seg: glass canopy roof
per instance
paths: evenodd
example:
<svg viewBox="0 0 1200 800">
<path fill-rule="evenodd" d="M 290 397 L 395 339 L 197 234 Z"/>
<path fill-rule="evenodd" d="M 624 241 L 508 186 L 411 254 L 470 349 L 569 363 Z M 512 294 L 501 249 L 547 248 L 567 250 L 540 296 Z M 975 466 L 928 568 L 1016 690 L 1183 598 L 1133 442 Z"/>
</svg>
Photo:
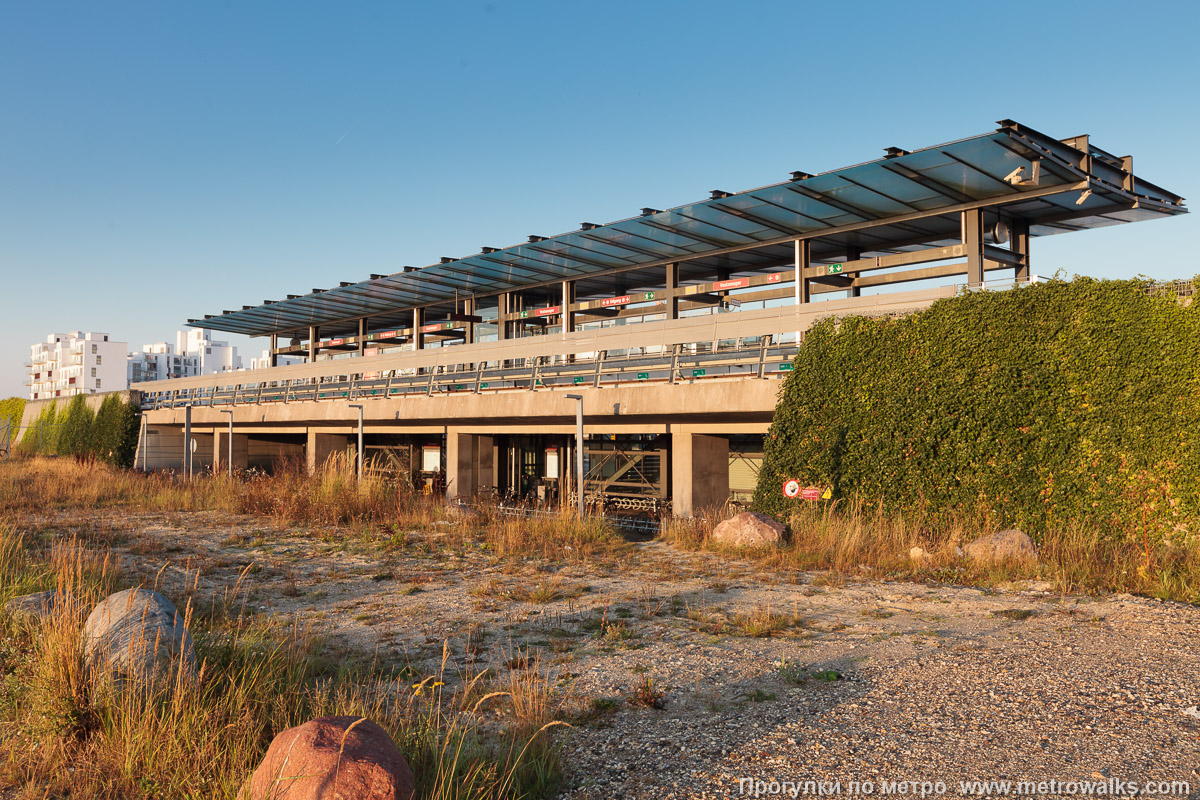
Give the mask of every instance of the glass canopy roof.
<svg viewBox="0 0 1200 800">
<path fill-rule="evenodd" d="M 581 297 L 593 278 L 681 262 L 693 268 L 755 269 L 779 266 L 791 262 L 791 241 L 811 239 L 813 261 L 841 260 L 849 247 L 866 256 L 911 251 L 959 241 L 959 211 L 980 206 L 988 217 L 1023 218 L 1030 223 L 1030 235 L 1038 236 L 1186 213 L 1182 198 L 1133 176 L 1130 162 L 1091 146 L 1085 136 L 1061 142 L 1006 119 L 991 133 L 911 152 L 892 149 L 885 158 L 813 176 L 794 172 L 792 180 L 739 193 L 713 192 L 713 198 L 663 211 L 644 209 L 642 216 L 570 232 L 389 275 L 189 321 L 190 326 L 253 335 L 284 333 L 366 317 L 394 317 L 405 309 L 575 280 Z"/>
</svg>

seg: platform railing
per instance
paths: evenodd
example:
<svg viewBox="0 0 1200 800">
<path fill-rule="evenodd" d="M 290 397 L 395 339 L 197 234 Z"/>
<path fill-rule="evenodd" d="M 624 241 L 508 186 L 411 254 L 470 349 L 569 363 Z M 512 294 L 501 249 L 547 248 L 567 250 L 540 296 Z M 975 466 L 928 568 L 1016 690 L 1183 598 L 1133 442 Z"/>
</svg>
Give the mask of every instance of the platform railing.
<svg viewBox="0 0 1200 800">
<path fill-rule="evenodd" d="M 923 290 L 681 318 L 498 341 L 448 346 L 367 357 L 355 357 L 138 384 L 144 410 L 199 405 L 211 406 L 491 392 L 589 386 L 598 387 L 632 383 L 672 383 L 726 378 L 773 379 L 789 372 L 799 337 L 814 323 L 829 316 L 903 314 L 958 293 L 956 285 Z"/>
</svg>

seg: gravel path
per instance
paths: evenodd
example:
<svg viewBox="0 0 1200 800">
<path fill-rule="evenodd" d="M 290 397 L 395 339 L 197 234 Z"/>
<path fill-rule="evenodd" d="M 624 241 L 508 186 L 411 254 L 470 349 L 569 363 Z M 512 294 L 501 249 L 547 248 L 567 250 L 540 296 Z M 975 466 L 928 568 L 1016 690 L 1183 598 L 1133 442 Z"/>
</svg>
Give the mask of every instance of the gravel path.
<svg viewBox="0 0 1200 800">
<path fill-rule="evenodd" d="M 960 781 L 1104 782 L 1104 787 L 1042 786 L 1023 794 L 1070 797 L 1131 793 L 1128 781 L 1182 781 L 1189 785 L 1158 794 L 1200 799 L 1200 608 L 1125 596 L 1098 598 L 1052 595 L 1025 585 L 992 592 L 963 587 L 839 579 L 815 573 L 760 574 L 748 563 L 646 543 L 595 563 L 553 564 L 534 559 L 496 559 L 482 550 L 448 553 L 429 540 L 388 552 L 347 542 L 344 533 L 278 530 L 251 518 L 204 514 L 113 515 L 96 523 L 115 532 L 126 572 L 171 590 L 199 578 L 201 588 L 218 593 L 253 563 L 251 601 L 259 611 L 305 619 L 349 647 L 371 651 L 422 670 L 432 668 L 447 638 L 459 663 L 503 669 L 524 653 L 563 691 L 565 707 L 579 722 L 564 738 L 568 773 L 563 798 L 705 798 L 799 794 L 913 794 L 961 796 Z M 57 529 L 72 526 L 71 516 L 34 520 Z"/>
</svg>

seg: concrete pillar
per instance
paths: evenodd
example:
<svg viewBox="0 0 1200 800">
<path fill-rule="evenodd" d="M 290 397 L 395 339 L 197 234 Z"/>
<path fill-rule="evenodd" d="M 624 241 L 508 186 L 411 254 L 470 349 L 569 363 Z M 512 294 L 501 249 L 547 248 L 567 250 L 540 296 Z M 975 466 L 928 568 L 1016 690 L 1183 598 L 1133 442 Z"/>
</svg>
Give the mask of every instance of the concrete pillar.
<svg viewBox="0 0 1200 800">
<path fill-rule="evenodd" d="M 449 429 L 446 440 L 447 498 L 467 498 L 490 491 L 494 487 L 493 438 L 488 435 L 461 433 Z"/>
<path fill-rule="evenodd" d="M 232 462 L 235 471 L 247 470 L 249 464 L 249 436 L 245 434 L 239 434 L 235 432 L 232 437 L 233 445 Z M 214 472 L 223 472 L 227 471 L 226 461 L 229 454 L 229 434 L 227 430 L 217 430 L 215 433 Z"/>
<path fill-rule="evenodd" d="M 345 451 L 352 446 L 352 437 L 344 434 L 335 434 L 321 433 L 310 428 L 307 433 L 307 440 L 305 449 L 307 469 L 310 474 L 315 473 L 334 454 Z"/>
<path fill-rule="evenodd" d="M 708 509 L 714 509 L 724 504 L 729 498 L 729 445 L 727 437 L 690 433 L 671 433 L 671 463 L 672 509 L 676 516 L 689 517 Z"/>
<path fill-rule="evenodd" d="M 143 451 L 139 456 L 139 467 L 144 461 L 146 470 L 173 470 L 181 472 L 184 468 L 185 453 L 183 428 L 179 426 L 162 426 L 146 425 L 144 431 Z"/>
<path fill-rule="evenodd" d="M 312 363 L 316 361 L 317 353 L 317 343 L 319 339 L 319 328 L 315 326 L 310 326 L 308 335 L 309 341 L 309 363 Z"/>
</svg>

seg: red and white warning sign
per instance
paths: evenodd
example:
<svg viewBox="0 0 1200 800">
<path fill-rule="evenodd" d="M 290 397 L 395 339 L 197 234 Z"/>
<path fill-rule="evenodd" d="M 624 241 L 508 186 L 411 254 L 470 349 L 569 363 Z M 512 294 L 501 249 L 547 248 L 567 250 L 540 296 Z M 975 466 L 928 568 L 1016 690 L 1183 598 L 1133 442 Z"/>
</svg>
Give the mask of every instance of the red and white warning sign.
<svg viewBox="0 0 1200 800">
<path fill-rule="evenodd" d="M 783 495 L 789 499 L 793 499 L 800 495 L 802 488 L 800 483 L 794 479 L 789 479 L 783 485 Z"/>
</svg>

